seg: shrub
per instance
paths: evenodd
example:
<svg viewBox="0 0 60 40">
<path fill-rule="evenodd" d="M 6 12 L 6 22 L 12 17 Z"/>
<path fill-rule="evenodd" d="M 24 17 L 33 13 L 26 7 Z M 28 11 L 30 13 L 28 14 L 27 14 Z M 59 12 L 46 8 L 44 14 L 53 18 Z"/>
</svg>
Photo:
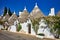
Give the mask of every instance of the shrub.
<svg viewBox="0 0 60 40">
<path fill-rule="evenodd" d="M 19 32 L 20 31 L 22 27 L 20 23 L 18 25 L 17 31 Z"/>
</svg>

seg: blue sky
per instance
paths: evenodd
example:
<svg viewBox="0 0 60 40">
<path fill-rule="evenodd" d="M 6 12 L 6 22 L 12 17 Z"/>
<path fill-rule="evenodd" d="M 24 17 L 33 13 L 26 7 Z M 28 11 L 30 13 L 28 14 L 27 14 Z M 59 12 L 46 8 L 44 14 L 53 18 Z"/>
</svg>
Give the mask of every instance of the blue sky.
<svg viewBox="0 0 60 40">
<path fill-rule="evenodd" d="M 39 9 L 45 14 L 43 15 L 48 15 L 50 10 L 50 9 L 54 7 L 55 8 L 55 12 L 56 14 L 59 10 L 60 12 L 60 0 L 0 0 L 0 15 L 3 14 L 4 7 L 6 6 L 6 7 L 11 9 L 12 13 L 14 10 L 18 16 L 18 12 L 20 11 L 24 11 L 23 10 L 26 5 L 26 7 L 29 13 L 33 10 L 34 7 L 36 2 L 37 2 Z"/>
</svg>

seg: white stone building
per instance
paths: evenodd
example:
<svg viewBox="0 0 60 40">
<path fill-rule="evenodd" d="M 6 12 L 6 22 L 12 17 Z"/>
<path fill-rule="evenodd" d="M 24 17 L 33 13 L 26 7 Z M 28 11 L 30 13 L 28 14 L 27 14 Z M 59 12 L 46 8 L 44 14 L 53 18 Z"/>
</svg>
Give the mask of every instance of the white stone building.
<svg viewBox="0 0 60 40">
<path fill-rule="evenodd" d="M 40 23 L 39 21 L 39 25 L 38 34 L 42 33 L 40 34 L 44 34 L 43 38 L 44 37 L 49 38 L 54 38 L 53 34 L 50 32 L 50 29 L 47 24 L 45 20 L 43 19 L 41 19 Z"/>
<path fill-rule="evenodd" d="M 21 23 L 22 28 L 20 31 L 21 33 L 21 30 L 23 30 L 23 33 L 34 35 L 36 35 L 36 34 L 32 27 L 32 23 L 30 19 L 28 19 L 27 22 Z M 30 30 L 29 29 L 28 23 L 29 25 L 30 23 Z M 29 34 L 29 30 L 30 32 Z"/>
</svg>

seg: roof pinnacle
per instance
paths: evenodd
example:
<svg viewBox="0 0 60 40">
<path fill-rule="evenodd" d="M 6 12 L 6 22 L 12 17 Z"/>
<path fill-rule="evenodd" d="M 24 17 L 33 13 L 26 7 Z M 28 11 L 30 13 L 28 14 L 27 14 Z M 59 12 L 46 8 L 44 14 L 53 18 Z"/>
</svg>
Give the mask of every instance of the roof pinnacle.
<svg viewBox="0 0 60 40">
<path fill-rule="evenodd" d="M 35 7 L 38 7 L 37 3 L 35 3 Z"/>
<path fill-rule="evenodd" d="M 25 10 L 27 10 L 25 5 L 24 11 Z"/>
<path fill-rule="evenodd" d="M 14 13 L 12 14 L 15 14 L 15 10 Z"/>
</svg>

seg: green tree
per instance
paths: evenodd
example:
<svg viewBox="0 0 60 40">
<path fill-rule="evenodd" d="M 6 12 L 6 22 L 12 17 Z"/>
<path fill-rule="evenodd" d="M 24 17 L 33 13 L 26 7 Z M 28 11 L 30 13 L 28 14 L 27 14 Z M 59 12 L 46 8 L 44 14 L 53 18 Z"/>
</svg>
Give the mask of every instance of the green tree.
<svg viewBox="0 0 60 40">
<path fill-rule="evenodd" d="M 33 27 L 32 27 L 34 30 L 37 35 L 37 32 L 39 28 L 38 24 L 39 26 L 39 22 L 37 18 L 36 20 L 33 20 L 32 23 Z"/>
<path fill-rule="evenodd" d="M 3 16 L 5 16 L 7 12 L 7 7 L 4 8 L 4 12 Z"/>
<path fill-rule="evenodd" d="M 20 23 L 18 25 L 17 31 L 19 32 L 20 31 L 22 27 Z"/>
<path fill-rule="evenodd" d="M 11 17 L 12 13 L 9 7 L 8 12 Z"/>
<path fill-rule="evenodd" d="M 49 26 L 51 30 L 50 29 L 51 33 L 56 34 L 54 35 L 56 38 L 56 35 L 58 39 L 59 38 L 60 32 L 60 17 L 54 16 L 56 17 L 50 17 L 46 19 L 47 23 L 51 26 Z M 47 21 L 47 19 L 48 19 L 48 20 Z"/>
<path fill-rule="evenodd" d="M 35 26 L 33 26 L 33 28 L 36 34 L 37 34 L 37 32 L 39 28 L 38 24 L 35 24 Z"/>
<path fill-rule="evenodd" d="M 57 22 L 55 22 L 53 29 L 56 31 L 56 33 L 60 35 L 60 20 L 58 20 Z M 57 31 L 56 31 L 57 30 Z"/>
</svg>

